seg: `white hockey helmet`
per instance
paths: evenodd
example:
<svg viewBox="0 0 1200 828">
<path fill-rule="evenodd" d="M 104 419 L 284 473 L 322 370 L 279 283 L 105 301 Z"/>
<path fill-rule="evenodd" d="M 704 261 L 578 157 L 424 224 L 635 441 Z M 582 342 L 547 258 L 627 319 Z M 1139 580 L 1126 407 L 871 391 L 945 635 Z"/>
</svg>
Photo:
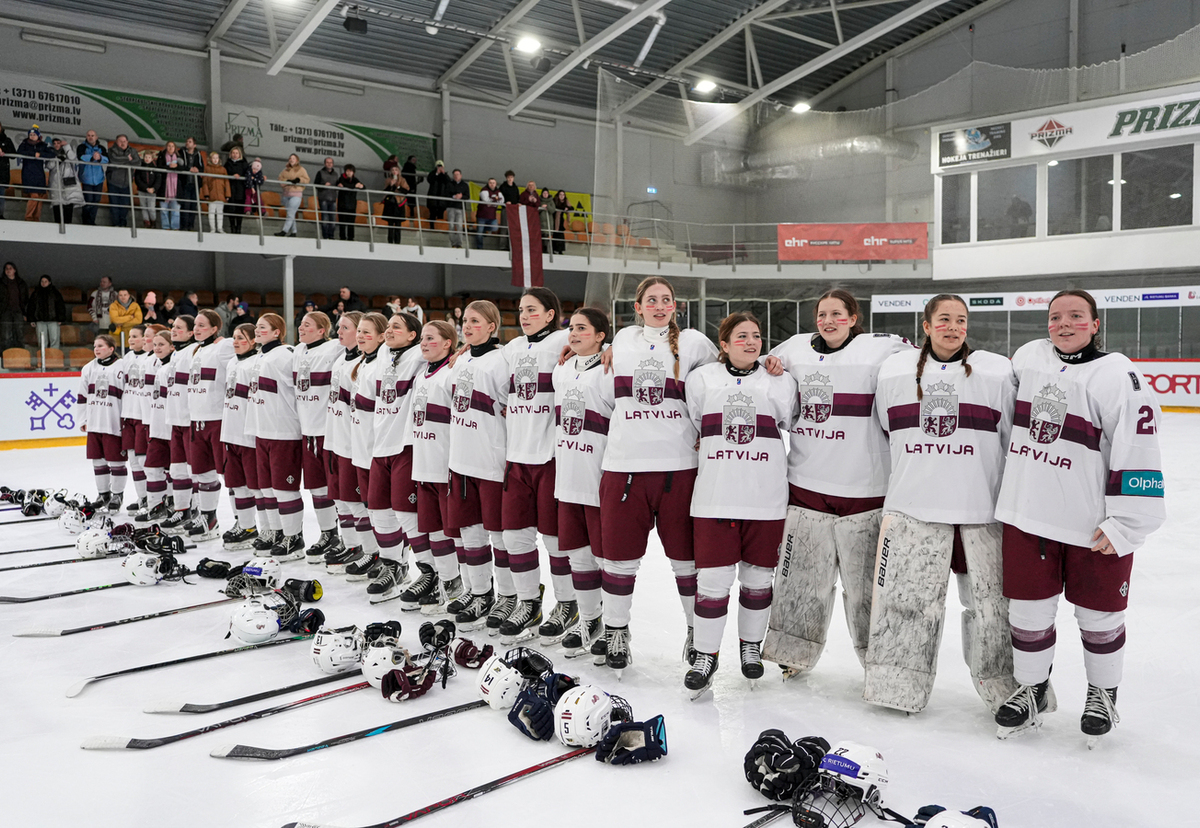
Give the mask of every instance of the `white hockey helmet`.
<svg viewBox="0 0 1200 828">
<path fill-rule="evenodd" d="M 231 616 L 230 633 L 239 640 L 247 644 L 257 644 L 271 640 L 279 633 L 282 622 L 278 607 L 272 602 L 264 600 L 265 596 L 255 596 L 248 599 L 236 608 Z"/>
<path fill-rule="evenodd" d="M 155 585 L 162 581 L 164 573 L 163 559 L 159 556 L 148 552 L 136 552 L 125 557 L 121 563 L 122 569 L 128 581 L 135 585 Z M 107 545 L 107 538 L 105 534 L 105 545 Z"/>
<path fill-rule="evenodd" d="M 808 789 L 796 797 L 800 803 L 797 807 L 821 816 L 827 828 L 846 828 L 858 822 L 869 810 L 878 816 L 882 813 L 883 799 L 888 783 L 888 773 L 882 754 L 874 748 L 854 742 L 844 741 L 836 744 L 826 753 Z"/>
<path fill-rule="evenodd" d="M 321 671 L 327 674 L 336 674 L 355 669 L 360 665 L 365 645 L 363 633 L 357 626 L 352 625 L 347 627 L 337 628 L 321 627 L 314 638 L 312 648 L 313 661 Z"/>
<path fill-rule="evenodd" d="M 362 658 L 362 672 L 364 677 L 372 687 L 381 688 L 383 678 L 390 671 L 404 665 L 405 661 L 403 651 L 399 649 L 398 643 L 395 638 L 385 637 L 376 640 L 367 649 Z"/>
<path fill-rule="evenodd" d="M 984 828 L 988 823 L 984 820 L 978 819 L 962 812 L 947 809 L 936 814 L 927 821 L 926 828 Z"/>
<path fill-rule="evenodd" d="M 484 700 L 495 710 L 508 711 L 512 707 L 526 680 L 519 671 L 508 664 L 500 654 L 495 654 L 481 667 L 478 691 L 480 699 Z"/>
<path fill-rule="evenodd" d="M 280 586 L 282 568 L 280 563 L 277 559 L 267 556 L 257 556 L 251 558 L 244 566 L 242 572 L 246 576 L 257 579 L 261 586 L 274 590 Z"/>
<path fill-rule="evenodd" d="M 109 545 L 110 539 L 108 531 L 93 527 L 84 530 L 77 538 L 75 545 L 78 554 L 83 558 L 101 558 L 109 554 Z"/>
<path fill-rule="evenodd" d="M 73 502 L 67 502 L 59 519 L 59 525 L 66 531 L 72 534 L 80 534 L 86 527 L 86 517 L 77 504 Z"/>
<path fill-rule="evenodd" d="M 570 747 L 593 747 L 601 741 L 611 727 L 613 716 L 613 699 L 608 693 L 592 685 L 581 685 L 565 692 L 555 706 L 555 733 L 563 745 Z"/>
<path fill-rule="evenodd" d="M 53 518 L 58 518 L 64 514 L 67 506 L 67 494 L 66 490 L 58 490 L 60 491 L 51 492 L 45 501 L 43 507 L 46 515 Z"/>
</svg>

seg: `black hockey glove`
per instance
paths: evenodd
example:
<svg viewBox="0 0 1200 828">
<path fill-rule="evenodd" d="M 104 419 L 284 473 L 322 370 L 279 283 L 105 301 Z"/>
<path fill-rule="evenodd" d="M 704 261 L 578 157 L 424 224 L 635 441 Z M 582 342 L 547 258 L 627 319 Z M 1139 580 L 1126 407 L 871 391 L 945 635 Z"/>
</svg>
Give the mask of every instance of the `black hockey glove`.
<svg viewBox="0 0 1200 828">
<path fill-rule="evenodd" d="M 490 644 L 486 644 L 481 650 L 471 639 L 459 639 L 453 650 L 453 657 L 456 664 L 465 668 L 478 669 L 494 654 L 494 647 Z"/>
<path fill-rule="evenodd" d="M 286 629 L 291 632 L 306 635 L 314 634 L 325 624 L 325 617 L 322 610 L 311 608 L 300 611 L 294 620 L 288 624 Z"/>
<path fill-rule="evenodd" d="M 553 671 L 553 664 L 545 655 L 526 647 L 518 647 L 510 650 L 504 656 L 504 662 L 516 670 L 528 681 L 540 680 L 544 675 Z"/>
<path fill-rule="evenodd" d="M 793 744 L 782 730 L 770 729 L 762 732 L 745 756 L 744 769 L 747 781 L 764 796 L 776 802 L 791 799 L 804 779 L 807 763 L 802 761 Z"/>
<path fill-rule="evenodd" d="M 644 722 L 614 723 L 604 738 L 596 748 L 596 757 L 598 761 L 616 765 L 636 764 L 646 761 L 655 761 L 668 754 L 665 729 L 665 720 L 661 714 Z"/>
<path fill-rule="evenodd" d="M 394 620 L 390 620 L 385 622 L 375 622 L 367 625 L 364 629 L 364 634 L 365 646 L 369 647 L 381 638 L 389 638 L 399 640 L 401 633 L 401 625 L 399 621 Z"/>
<path fill-rule="evenodd" d="M 323 594 L 323 588 L 318 580 L 303 580 L 291 578 L 285 581 L 282 591 L 290 595 L 298 602 L 309 603 L 319 601 Z"/>
<path fill-rule="evenodd" d="M 196 568 L 196 573 L 199 577 L 218 579 L 228 579 L 231 565 L 227 562 L 212 559 L 205 557 L 199 562 Z"/>
<path fill-rule="evenodd" d="M 424 622 L 419 629 L 419 639 L 423 648 L 427 650 L 440 650 L 448 647 L 454 638 L 456 630 L 453 622 L 448 620 L 442 620 L 435 622 Z"/>
</svg>

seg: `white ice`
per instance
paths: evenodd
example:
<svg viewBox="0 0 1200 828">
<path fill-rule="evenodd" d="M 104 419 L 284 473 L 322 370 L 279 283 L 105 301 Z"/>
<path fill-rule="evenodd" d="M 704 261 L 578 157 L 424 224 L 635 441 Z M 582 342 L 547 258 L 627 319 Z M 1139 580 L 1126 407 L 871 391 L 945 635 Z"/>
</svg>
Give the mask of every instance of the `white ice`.
<svg viewBox="0 0 1200 828">
<path fill-rule="evenodd" d="M 620 683 L 604 668 L 558 657 L 555 666 L 628 698 L 638 719 L 665 714 L 670 756 L 655 764 L 613 769 L 586 757 L 427 817 L 423 824 L 446 826 L 741 826 L 751 821 L 741 810 L 768 803 L 743 779 L 742 757 L 762 729 L 780 728 L 793 738 L 812 734 L 870 744 L 882 751 L 891 775 L 885 804 L 907 816 L 930 802 L 961 810 L 982 804 L 995 808 L 1002 826 L 1179 826 L 1200 824 L 1194 793 L 1200 771 L 1200 713 L 1196 541 L 1200 531 L 1200 415 L 1167 414 L 1163 428 L 1169 522 L 1137 554 L 1130 599 L 1126 675 L 1119 692 L 1120 725 L 1091 752 L 1078 726 L 1086 688 L 1080 646 L 1069 604 L 1060 604 L 1058 653 L 1053 676 L 1060 706 L 1039 732 L 1001 743 L 962 663 L 955 589 L 951 589 L 939 673 L 929 708 L 912 717 L 862 702 L 861 674 L 838 610 L 825 654 L 814 673 L 783 683 L 773 664 L 753 691 L 738 671 L 735 623 L 729 626 L 714 692 L 693 703 L 682 686 L 684 625 L 669 568 L 655 541 L 641 571 L 633 609 L 633 664 Z M 275 763 L 211 759 L 212 748 L 232 743 L 281 748 L 314 742 L 475 699 L 474 674 L 466 671 L 421 699 L 394 705 L 368 690 L 148 751 L 82 751 L 80 741 L 95 734 L 147 738 L 178 733 L 318 692 L 321 688 L 206 715 L 148 715 L 142 708 L 151 701 L 216 702 L 319 676 L 302 643 L 114 679 L 90 686 L 73 700 L 63 694 L 77 680 L 126 667 L 224 648 L 228 606 L 56 639 L 12 638 L 10 633 L 33 627 L 74 627 L 215 599 L 214 581 L 197 584 L 119 589 L 21 605 L 0 603 L 0 826 L 274 828 L 295 819 L 347 827 L 376 824 L 564 752 L 563 747 L 527 740 L 498 713 L 484 709 Z M 95 492 L 82 447 L 0 453 L 0 482 L 11 487 L 58 487 Z M 404 626 L 403 643 L 416 649 L 420 617 L 391 604 L 369 606 L 363 587 L 297 562 L 284 564 L 286 577 L 320 578 L 327 592 L 319 606 L 335 625 L 399 618 Z M 0 574 L 0 595 L 31 595 L 120 581 L 119 562 L 110 560 Z M 0 551 L 70 542 L 71 537 L 51 522 L 0 527 Z M 0 567 L 72 556 L 71 550 L 0 556 Z M 236 559 L 212 541 L 187 556 Z M 221 530 L 232 525 L 229 503 L 221 500 Z M 304 528 L 311 541 L 318 533 L 310 513 Z"/>
</svg>

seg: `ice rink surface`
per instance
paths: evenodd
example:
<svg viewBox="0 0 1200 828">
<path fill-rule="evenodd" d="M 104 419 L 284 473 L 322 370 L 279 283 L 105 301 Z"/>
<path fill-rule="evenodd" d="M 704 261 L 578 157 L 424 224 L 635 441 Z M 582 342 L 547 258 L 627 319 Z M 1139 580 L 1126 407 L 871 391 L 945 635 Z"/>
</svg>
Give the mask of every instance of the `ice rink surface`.
<svg viewBox="0 0 1200 828">
<path fill-rule="evenodd" d="M 784 683 L 773 664 L 754 689 L 739 675 L 735 623 L 729 624 L 714 692 L 692 703 L 682 686 L 681 650 L 685 629 L 669 568 L 655 540 L 641 571 L 633 609 L 633 664 L 621 680 L 587 660 L 555 657 L 556 667 L 628 698 L 639 721 L 660 713 L 666 717 L 670 756 L 655 764 L 614 769 L 585 757 L 421 820 L 428 826 L 741 826 L 751 821 L 741 810 L 768 802 L 744 782 L 742 757 L 762 729 L 867 743 L 883 752 L 891 779 L 884 803 L 907 816 L 930 802 L 961 810 L 982 804 L 995 808 L 1002 826 L 1200 826 L 1194 793 L 1200 773 L 1200 610 L 1196 550 L 1200 527 L 1200 415 L 1166 414 L 1162 428 L 1169 521 L 1138 554 L 1131 587 L 1126 674 L 1118 696 L 1122 723 L 1091 752 L 1078 728 L 1086 689 L 1079 639 L 1069 603 L 1060 603 L 1058 651 L 1053 677 L 1060 705 L 1041 730 L 1004 743 L 973 689 L 961 655 L 956 589 L 951 588 L 938 678 L 929 708 L 911 717 L 861 701 L 862 675 L 837 608 L 825 655 L 813 673 Z M 351 828 L 381 822 L 562 753 L 560 744 L 530 742 L 495 711 L 483 709 L 274 763 L 212 759 L 210 750 L 231 743 L 277 748 L 299 746 L 475 699 L 476 672 L 466 671 L 421 699 L 393 705 L 370 689 L 148 751 L 83 751 L 79 743 L 94 734 L 146 738 L 174 734 L 306 696 L 356 679 L 206 715 L 150 715 L 142 708 L 157 699 L 208 704 L 319 677 L 303 642 L 105 681 L 68 700 L 64 692 L 80 679 L 128 667 L 224 648 L 231 605 L 62 638 L 13 638 L 11 633 L 34 627 L 74 627 L 217 599 L 215 582 L 192 578 L 194 585 L 131 587 L 22 605 L 0 603 L 0 826 L 274 828 L 296 819 Z M 62 487 L 92 495 L 95 486 L 81 447 L 0 453 L 0 482 L 13 488 Z M 327 592 L 319 605 L 334 626 L 399 618 L 403 644 L 416 650 L 420 614 L 400 612 L 398 602 L 371 607 L 364 588 L 297 562 L 284 564 L 285 577 L 320 578 Z M 24 596 L 121 581 L 118 560 L 0 573 L 0 595 Z M 72 541 L 54 522 L 8 525 L 14 513 L 0 514 L 0 552 Z M 0 557 L 0 566 L 74 557 L 72 549 Z M 191 566 L 203 556 L 242 561 L 213 541 L 186 555 Z M 221 530 L 232 525 L 229 503 L 221 500 Z M 310 511 L 304 528 L 310 543 L 318 534 Z"/>
</svg>

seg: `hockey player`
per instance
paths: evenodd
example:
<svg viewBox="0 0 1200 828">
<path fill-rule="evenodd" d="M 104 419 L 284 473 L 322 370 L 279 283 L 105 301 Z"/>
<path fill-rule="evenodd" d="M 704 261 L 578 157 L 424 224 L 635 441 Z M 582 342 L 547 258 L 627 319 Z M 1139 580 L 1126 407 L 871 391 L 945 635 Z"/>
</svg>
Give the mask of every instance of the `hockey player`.
<svg viewBox="0 0 1200 828">
<path fill-rule="evenodd" d="M 284 344 L 287 323 L 277 314 L 268 312 L 260 316 L 255 326 L 255 340 L 260 349 L 249 391 L 251 412 L 248 416 L 249 426 L 255 435 L 255 452 L 257 480 L 263 495 L 265 510 L 259 510 L 259 537 L 252 546 L 258 554 L 266 553 L 280 562 L 304 557 L 302 526 L 303 503 L 299 493 L 303 447 L 294 389 L 292 348 Z"/>
<path fill-rule="evenodd" d="M 116 342 L 112 336 L 103 333 L 95 338 L 93 346 L 94 360 L 86 364 L 81 372 L 76 411 L 82 411 L 80 428 L 87 436 L 86 456 L 92 463 L 101 507 L 112 511 L 119 510 L 127 477 L 126 460 L 127 453 L 122 447 L 122 402 L 125 386 L 124 365 L 116 351 Z"/>
<path fill-rule="evenodd" d="M 218 470 L 224 470 L 223 444 L 221 440 L 221 428 L 226 386 L 226 370 L 234 352 L 232 342 L 218 335 L 224 323 L 215 310 L 200 310 L 196 317 L 193 330 L 195 344 L 191 350 L 190 373 L 187 389 L 187 401 L 191 423 L 188 451 L 189 465 L 197 490 L 199 513 L 188 525 L 187 538 L 194 543 L 217 538 L 217 509 L 220 497 L 221 484 L 218 478 Z"/>
<path fill-rule="evenodd" d="M 343 350 L 331 365 L 330 387 L 326 416 L 324 448 L 327 455 L 327 477 L 330 494 L 334 501 L 339 523 L 342 543 L 322 559 L 309 558 L 309 563 L 324 563 L 327 567 L 343 568 L 350 561 L 361 556 L 364 542 L 374 543 L 373 538 L 365 539 L 360 537 L 357 521 L 360 516 L 366 520 L 365 507 L 357 500 L 357 478 L 351 458 L 348 376 L 354 363 L 360 358 L 357 341 L 357 327 L 363 316 L 362 312 L 352 311 L 341 315 L 336 325 L 337 339 Z"/>
<path fill-rule="evenodd" d="M 194 345 L 193 333 L 194 317 L 187 315 L 180 315 L 173 320 L 171 328 L 171 340 L 175 349 L 171 362 L 173 370 L 168 377 L 168 390 L 166 402 L 167 420 L 171 427 L 171 463 L 169 472 L 174 513 L 161 523 L 161 529 L 168 534 L 186 534 L 188 524 L 198 515 L 191 507 L 194 486 L 188 462 L 187 448 L 190 441 L 190 414 L 187 407 L 187 385 L 190 375 L 191 351 Z"/>
<path fill-rule="evenodd" d="M 226 382 L 221 429 L 225 462 L 223 471 L 226 486 L 231 492 L 236 520 L 235 527 L 222 535 L 224 547 L 230 550 L 249 549 L 258 538 L 256 526 L 256 502 L 265 498 L 259 487 L 255 454 L 255 436 L 247 431 L 250 387 L 257 374 L 257 354 L 254 326 L 242 324 L 235 328 L 232 338 L 234 356 L 226 367 Z"/>
<path fill-rule="evenodd" d="M 170 381 L 174 371 L 172 361 L 175 353 L 170 331 L 165 328 L 161 328 L 152 335 L 150 341 L 157 363 L 153 378 L 148 380 L 152 390 L 148 406 L 147 429 L 147 450 L 145 464 L 147 479 L 147 509 L 135 514 L 135 521 L 139 523 L 162 522 L 172 515 L 172 510 L 165 500 L 167 493 L 167 474 L 171 461 L 171 446 L 172 428 L 168 420 L 166 407 Z"/>
<path fill-rule="evenodd" d="M 402 609 L 410 611 L 438 604 L 440 583 L 452 583 L 461 576 L 454 540 L 459 534 L 453 528 L 449 512 L 449 452 L 452 367 L 447 363 L 457 343 L 454 325 L 445 321 L 432 321 L 422 328 L 420 351 L 424 363 L 414 377 L 404 439 L 412 447 L 412 477 L 417 487 L 417 538 L 428 538 L 427 545 L 421 542 L 413 544 L 413 555 L 418 572 L 400 596 Z M 467 622 L 464 609 L 455 620 L 464 629 L 470 624 L 472 629 L 486 620 L 486 613 Z"/>
<path fill-rule="evenodd" d="M 881 524 L 867 654 L 864 699 L 871 703 L 916 713 L 925 707 L 932 689 L 944 614 L 947 573 L 956 573 L 960 600 L 965 608 L 962 617 L 963 652 L 978 694 L 993 714 L 1013 690 L 1011 650 L 1006 637 L 1007 600 L 1001 594 L 1001 527 L 993 517 L 1011 424 L 1016 385 L 1011 363 L 999 354 L 971 350 L 967 343 L 968 309 L 960 297 L 944 294 L 933 297 L 924 308 L 924 342 L 920 351 L 903 351 L 888 358 L 880 369 L 875 406 L 880 423 L 889 433 L 892 467 Z"/>
<path fill-rule="evenodd" d="M 699 435 L 687 410 L 683 388 L 690 372 L 716 359 L 716 348 L 699 330 L 680 330 L 675 317 L 675 293 L 668 280 L 651 276 L 639 283 L 634 308 L 642 323 L 622 330 L 614 339 L 612 350 L 615 406 L 603 463 L 600 493 L 603 544 L 602 582 L 607 666 L 622 671 L 630 661 L 629 619 L 636 576 L 651 528 L 656 526 L 674 574 L 687 625 L 684 655 L 689 664 L 693 660 L 692 633 L 696 580 L 690 507 L 698 462 L 696 443 Z"/>
<path fill-rule="evenodd" d="M 775 581 L 772 611 L 762 656 L 783 665 L 786 675 L 813 669 L 824 648 L 836 596 L 836 582 L 840 573 L 845 613 L 854 650 L 861 663 L 865 663 L 877 541 L 890 464 L 887 435 L 873 414 L 879 366 L 892 354 L 913 349 L 906 339 L 887 333 L 865 334 L 860 321 L 859 304 L 849 292 L 835 287 L 818 298 L 814 311 L 816 334 L 798 334 L 775 348 L 766 362 L 778 359 L 798 385 L 799 419 L 791 431 L 788 464 L 789 509 L 781 562 Z"/>
<path fill-rule="evenodd" d="M 504 540 L 518 600 L 511 613 L 500 622 L 500 635 L 516 643 L 540 634 L 544 644 L 556 644 L 579 617 L 568 557 L 560 554 L 555 490 L 554 421 L 552 374 L 568 335 L 561 327 L 561 302 L 553 292 L 541 286 L 527 289 L 519 301 L 519 319 L 524 335 L 505 344 L 503 351 L 508 367 L 507 451 L 502 510 Z M 556 605 L 542 624 L 541 577 L 537 539 L 539 531 L 549 556 L 551 579 Z"/>
<path fill-rule="evenodd" d="M 578 604 L 578 621 L 562 640 L 562 649 L 568 657 L 584 655 L 596 644 L 603 644 L 600 561 L 603 549 L 602 542 L 599 489 L 601 470 L 614 403 L 612 378 L 607 376 L 601 362 L 602 350 L 611 338 L 611 327 L 605 314 L 596 308 L 581 308 L 570 319 L 568 343 L 573 355 L 553 370 L 554 401 L 557 424 L 555 435 L 555 498 L 558 502 L 559 552 L 568 555 L 572 581 Z"/>
<path fill-rule="evenodd" d="M 356 525 L 364 543 L 360 555 L 332 568 L 357 578 L 367 572 L 378 559 L 378 546 L 368 510 L 369 479 L 376 424 L 375 410 L 377 386 L 381 367 L 388 362 L 388 349 L 384 343 L 384 333 L 388 325 L 387 318 L 377 312 L 365 313 L 357 325 L 356 338 L 360 356 L 341 377 L 342 387 L 347 388 L 349 403 L 351 473 L 356 483 L 352 505 L 356 510 Z"/>
<path fill-rule="evenodd" d="M 135 513 L 146 508 L 144 463 L 146 448 L 144 433 L 139 444 L 139 430 L 143 428 L 146 410 L 145 379 L 145 358 L 152 355 L 147 347 L 145 325 L 135 325 L 127 334 L 128 349 L 122 358 L 125 383 L 124 394 L 122 398 L 122 448 L 126 451 L 135 492 L 135 499 L 127 508 L 128 512 Z"/>
<path fill-rule="evenodd" d="M 459 355 L 453 367 L 449 461 L 450 476 L 449 507 L 451 528 L 459 532 L 462 550 L 459 554 L 461 577 L 441 584 L 440 606 L 455 617 L 473 604 L 472 613 L 478 618 L 483 607 L 487 607 L 489 633 L 498 634 L 505 606 L 516 605 L 516 592 L 504 543 L 501 512 L 507 430 L 502 420 L 508 385 L 508 369 L 496 335 L 500 327 L 500 313 L 494 304 L 487 301 L 470 302 L 463 315 L 463 338 L 470 351 Z"/>
<path fill-rule="evenodd" d="M 1163 477 L 1157 432 L 1161 409 L 1140 371 L 1124 355 L 1098 350 L 1099 319 L 1094 298 L 1083 290 L 1060 291 L 1049 304 L 1049 338 L 1024 344 L 1012 358 L 1019 384 L 1012 434 L 996 514 L 1003 525 L 1004 595 L 1008 597 L 1014 672 L 1019 688 L 995 714 L 1001 738 L 1040 724 L 1040 713 L 1054 711 L 1056 704 L 1049 680 L 1055 649 L 1055 617 L 1060 592 L 1075 606 L 1088 684 L 1081 729 L 1089 738 L 1089 748 L 1119 720 L 1114 703 L 1123 670 L 1126 608 L 1134 553 L 1165 520 Z"/>
<path fill-rule="evenodd" d="M 315 311 L 304 315 L 297 329 L 299 342 L 293 353 L 293 376 L 296 389 L 297 408 L 304 444 L 302 459 L 303 485 L 310 493 L 320 535 L 317 541 L 306 550 L 306 561 L 321 564 L 326 554 L 339 548 L 336 511 L 328 483 L 324 440 L 332 364 L 344 351 L 328 338 L 333 324 L 324 312 Z"/>
<path fill-rule="evenodd" d="M 734 577 L 740 582 L 738 619 L 741 671 L 749 679 L 762 677 L 761 649 L 772 601 L 772 582 L 787 513 L 787 464 L 782 433 L 791 430 L 798 409 L 796 381 L 789 375 L 771 376 L 757 361 L 763 346 L 760 322 L 751 312 L 736 312 L 724 318 L 719 329 L 719 360 L 691 371 L 686 386 L 687 404 L 692 422 L 700 433 L 699 468 L 691 504 L 697 581 L 694 629 L 695 660 L 683 681 L 695 699 L 710 687 L 716 670 Z"/>
<path fill-rule="evenodd" d="M 149 496 L 149 475 L 146 468 L 148 458 L 151 411 L 156 385 L 156 376 L 161 363 L 155 351 L 154 340 L 156 334 L 168 329 L 164 326 L 151 324 L 144 327 L 143 336 L 143 353 L 130 365 L 129 370 L 138 371 L 136 390 L 127 375 L 127 393 L 136 393 L 139 422 L 136 423 L 134 453 L 137 457 L 136 466 L 131 462 L 135 484 L 138 479 L 140 470 L 141 490 L 146 496 L 139 500 L 134 516 L 135 521 L 141 516 L 148 517 L 151 510 L 151 500 Z M 165 488 L 165 476 L 166 466 L 162 466 L 162 480 Z M 165 513 L 160 516 L 164 519 L 170 514 Z M 155 501 L 161 502 L 161 496 Z"/>
</svg>

